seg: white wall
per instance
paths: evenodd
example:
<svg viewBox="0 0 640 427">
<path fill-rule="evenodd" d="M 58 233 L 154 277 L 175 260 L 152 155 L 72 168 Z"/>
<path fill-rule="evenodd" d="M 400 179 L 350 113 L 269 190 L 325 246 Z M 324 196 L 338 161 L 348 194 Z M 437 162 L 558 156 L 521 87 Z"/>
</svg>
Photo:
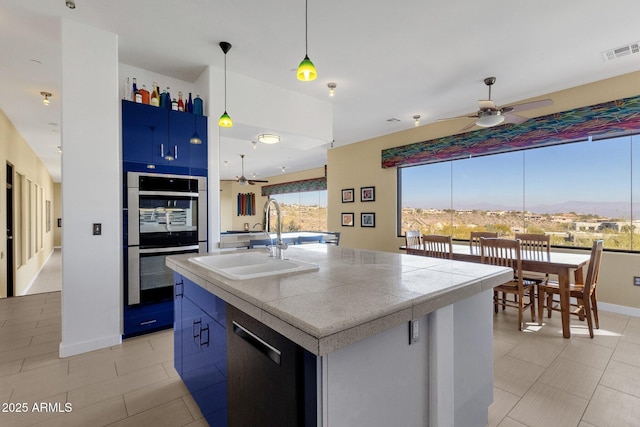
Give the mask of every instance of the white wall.
<svg viewBox="0 0 640 427">
<path fill-rule="evenodd" d="M 121 343 L 122 300 L 121 295 L 122 242 L 121 203 L 121 173 L 118 65 L 118 40 L 117 35 L 63 19 L 62 24 L 62 86 L 64 95 L 62 101 L 62 200 L 63 220 L 62 241 L 64 249 L 62 264 L 62 340 L 59 356 L 64 357 Z M 102 223 L 102 236 L 92 236 L 92 223 Z"/>
</svg>

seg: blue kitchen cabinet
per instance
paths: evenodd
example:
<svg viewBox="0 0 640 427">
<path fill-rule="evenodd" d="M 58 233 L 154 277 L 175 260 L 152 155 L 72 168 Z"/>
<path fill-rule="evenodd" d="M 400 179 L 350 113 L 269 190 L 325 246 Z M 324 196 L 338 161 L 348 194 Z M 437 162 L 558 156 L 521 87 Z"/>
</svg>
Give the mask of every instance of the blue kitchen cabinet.
<svg viewBox="0 0 640 427">
<path fill-rule="evenodd" d="M 180 166 L 192 168 L 207 169 L 207 117 L 176 111 L 169 111 L 169 153 L 173 155 L 175 159 L 170 163 L 176 166 Z M 200 144 L 191 144 L 190 141 L 195 132 L 203 142 Z"/>
<path fill-rule="evenodd" d="M 174 365 L 188 389 L 196 401 L 210 426 L 227 426 L 227 370 L 226 303 L 179 274 L 175 274 L 175 286 L 174 313 L 175 319 L 174 342 Z"/>
<path fill-rule="evenodd" d="M 189 175 L 206 175 L 207 163 L 207 117 L 188 113 L 164 109 L 144 104 L 122 100 L 122 159 L 125 164 L 143 164 L 143 169 L 148 169 L 148 164 L 163 168 L 170 168 L 173 173 Z M 203 144 L 191 144 L 190 139 L 196 131 Z"/>
<path fill-rule="evenodd" d="M 168 110 L 123 100 L 122 105 L 122 157 L 124 162 L 131 162 L 147 164 L 167 164 L 162 152 L 169 144 L 169 131 Z"/>
</svg>

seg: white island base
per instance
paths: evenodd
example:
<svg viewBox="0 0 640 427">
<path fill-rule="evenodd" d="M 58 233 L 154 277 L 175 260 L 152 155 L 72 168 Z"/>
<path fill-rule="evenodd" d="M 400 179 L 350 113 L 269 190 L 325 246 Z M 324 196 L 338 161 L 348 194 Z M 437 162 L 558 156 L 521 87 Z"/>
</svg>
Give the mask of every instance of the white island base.
<svg viewBox="0 0 640 427">
<path fill-rule="evenodd" d="M 419 318 L 419 340 L 409 345 L 409 324 L 400 325 L 318 358 L 318 426 L 329 427 L 383 427 L 396 426 L 409 427 L 438 426 L 480 427 L 488 425 L 487 410 L 493 399 L 492 331 L 491 290 L 487 290 Z"/>
</svg>

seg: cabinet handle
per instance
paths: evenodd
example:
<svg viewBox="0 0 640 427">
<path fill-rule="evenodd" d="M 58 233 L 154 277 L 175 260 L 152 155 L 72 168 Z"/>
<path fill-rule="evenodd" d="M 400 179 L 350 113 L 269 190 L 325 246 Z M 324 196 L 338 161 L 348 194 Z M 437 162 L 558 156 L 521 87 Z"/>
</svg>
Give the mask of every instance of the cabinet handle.
<svg viewBox="0 0 640 427">
<path fill-rule="evenodd" d="M 192 327 L 193 337 L 195 342 L 195 338 L 199 338 L 200 336 L 201 326 L 202 322 L 201 319 L 199 320 L 194 320 Z M 198 325 L 198 331 L 196 334 L 196 325 Z"/>
<path fill-rule="evenodd" d="M 232 321 L 234 333 L 238 335 L 257 350 L 261 352 L 271 359 L 275 363 L 280 366 L 281 364 L 281 351 L 280 351 L 263 340 L 236 322 Z"/>
<path fill-rule="evenodd" d="M 160 157 L 164 159 L 164 144 L 161 143 L 160 146 L 161 150 Z"/>
<path fill-rule="evenodd" d="M 182 279 L 179 283 L 177 281 L 175 284 L 175 295 L 176 297 L 180 297 L 183 296 L 184 292 L 184 284 Z M 181 286 L 180 290 L 178 291 L 179 288 L 177 287 Z"/>
<path fill-rule="evenodd" d="M 209 347 L 209 325 L 207 324 L 206 326 L 201 328 L 200 339 L 200 346 L 201 348 L 204 344 L 205 345 L 208 347 Z M 206 341 L 203 341 L 203 333 L 206 332 Z"/>
<path fill-rule="evenodd" d="M 174 159 L 177 160 L 178 158 L 178 149 L 177 145 L 174 145 Z"/>
<path fill-rule="evenodd" d="M 139 323 L 140 326 L 147 326 L 153 324 L 157 322 L 157 320 L 153 319 L 155 320 L 144 321 Z"/>
</svg>

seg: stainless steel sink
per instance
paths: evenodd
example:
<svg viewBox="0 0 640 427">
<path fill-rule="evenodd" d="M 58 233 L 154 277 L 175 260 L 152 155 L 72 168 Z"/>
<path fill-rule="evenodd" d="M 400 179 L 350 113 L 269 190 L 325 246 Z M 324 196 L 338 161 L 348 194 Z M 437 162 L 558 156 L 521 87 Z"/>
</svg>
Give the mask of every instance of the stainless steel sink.
<svg viewBox="0 0 640 427">
<path fill-rule="evenodd" d="M 222 276 L 235 280 L 242 280 L 298 272 L 318 271 L 319 267 L 318 265 L 292 259 L 279 260 L 269 256 L 268 254 L 260 252 L 241 253 L 201 256 L 189 258 L 189 261 L 208 269 L 213 272 Z"/>
</svg>

